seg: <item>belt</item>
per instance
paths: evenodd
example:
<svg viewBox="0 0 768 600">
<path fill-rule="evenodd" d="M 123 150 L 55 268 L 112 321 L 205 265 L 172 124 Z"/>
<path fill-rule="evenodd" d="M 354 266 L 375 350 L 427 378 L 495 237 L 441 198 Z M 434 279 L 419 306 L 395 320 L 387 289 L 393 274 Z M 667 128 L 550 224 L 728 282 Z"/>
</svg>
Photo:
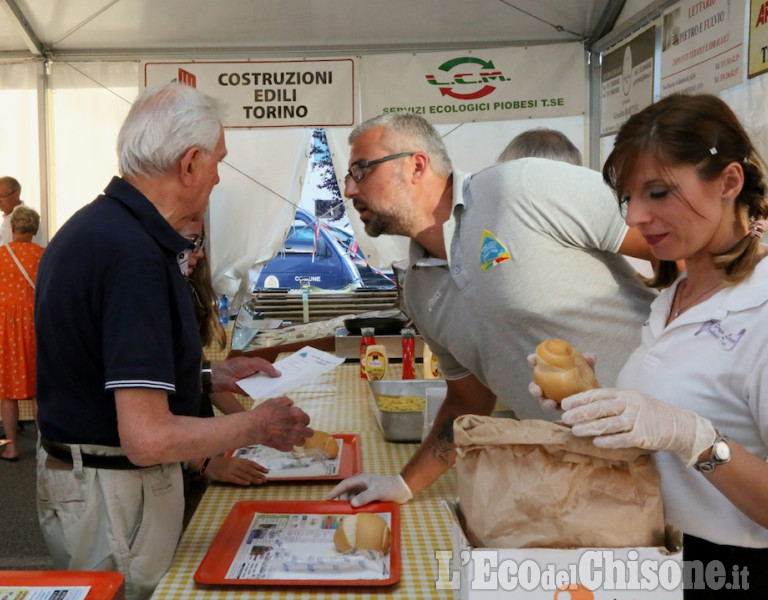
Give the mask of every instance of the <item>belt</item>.
<svg viewBox="0 0 768 600">
<path fill-rule="evenodd" d="M 146 467 L 140 467 L 134 464 L 124 455 L 98 455 L 81 452 L 83 466 L 93 468 L 120 470 L 142 469 Z M 73 464 L 73 459 L 70 447 L 68 445 L 42 438 L 41 441 L 42 446 L 50 456 L 68 464 Z"/>
</svg>

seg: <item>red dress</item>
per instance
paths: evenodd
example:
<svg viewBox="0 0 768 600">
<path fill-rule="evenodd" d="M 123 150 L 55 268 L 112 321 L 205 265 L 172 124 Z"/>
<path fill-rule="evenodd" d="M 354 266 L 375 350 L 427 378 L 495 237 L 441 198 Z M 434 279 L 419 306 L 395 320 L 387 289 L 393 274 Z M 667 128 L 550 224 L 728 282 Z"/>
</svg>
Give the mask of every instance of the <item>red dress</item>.
<svg viewBox="0 0 768 600">
<path fill-rule="evenodd" d="M 34 301 L 34 291 L 22 274 L 6 247 L 0 247 L 0 399 L 20 400 L 34 397 L 36 388 L 36 346 L 33 315 Z M 32 280 L 36 279 L 37 271 L 43 248 L 31 242 L 10 242 L 10 246 Z"/>
</svg>

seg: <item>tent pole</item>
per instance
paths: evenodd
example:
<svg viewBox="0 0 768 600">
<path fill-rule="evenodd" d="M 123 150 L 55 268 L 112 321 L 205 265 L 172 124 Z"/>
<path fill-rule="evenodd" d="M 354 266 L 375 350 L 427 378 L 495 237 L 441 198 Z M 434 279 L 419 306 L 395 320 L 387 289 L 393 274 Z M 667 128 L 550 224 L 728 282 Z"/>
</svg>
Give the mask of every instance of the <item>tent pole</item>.
<svg viewBox="0 0 768 600">
<path fill-rule="evenodd" d="M 50 91 L 49 83 L 50 79 L 51 60 L 47 58 L 38 62 L 37 93 L 39 174 L 40 182 L 40 198 L 42 241 L 47 245 L 50 238 L 53 201 L 51 197 L 51 188 L 49 184 L 53 177 L 53 173 L 50 167 L 50 158 L 53 144 L 53 140 L 50 114 L 51 108 L 49 95 Z"/>
<path fill-rule="evenodd" d="M 589 118 L 588 154 L 586 166 L 599 171 L 601 168 L 600 128 L 601 118 L 601 61 L 602 57 L 601 52 L 589 51 L 588 56 L 588 81 L 587 81 L 589 101 L 588 106 Z"/>
</svg>

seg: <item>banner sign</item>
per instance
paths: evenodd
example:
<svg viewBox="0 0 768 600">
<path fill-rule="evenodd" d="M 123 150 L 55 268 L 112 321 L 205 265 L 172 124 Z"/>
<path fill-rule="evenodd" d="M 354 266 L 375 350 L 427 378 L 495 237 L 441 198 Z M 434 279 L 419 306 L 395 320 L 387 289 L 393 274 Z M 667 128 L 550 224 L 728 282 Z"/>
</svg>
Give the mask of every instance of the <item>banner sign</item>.
<svg viewBox="0 0 768 600">
<path fill-rule="evenodd" d="M 662 97 L 678 92 L 690 93 L 697 92 L 715 93 L 744 82 L 743 56 L 745 15 L 746 2 L 726 0 L 681 0 L 681 2 L 663 16 L 661 68 L 661 88 L 660 93 Z"/>
<path fill-rule="evenodd" d="M 341 59 L 266 61 L 186 62 L 144 62 L 144 87 L 174 81 L 187 84 L 218 100 L 223 108 L 222 120 L 225 128 L 303 127 L 350 126 L 354 124 L 354 59 Z"/>
<path fill-rule="evenodd" d="M 749 26 L 748 69 L 748 77 L 751 78 L 768 71 L 768 1 L 764 0 L 751 0 L 751 8 Z"/>
<path fill-rule="evenodd" d="M 453 123 L 477 121 L 490 121 L 582 115 L 586 109 L 586 74 L 585 51 L 581 43 L 571 43 L 525 47 L 412 54 L 373 55 L 360 57 L 361 103 L 363 120 L 388 112 L 411 112 L 422 115 L 432 123 Z"/>
<path fill-rule="evenodd" d="M 601 136 L 616 133 L 620 127 L 628 118 L 653 102 L 653 85 L 654 59 L 656 28 L 651 27 L 627 42 L 604 54 L 601 65 Z"/>
</svg>

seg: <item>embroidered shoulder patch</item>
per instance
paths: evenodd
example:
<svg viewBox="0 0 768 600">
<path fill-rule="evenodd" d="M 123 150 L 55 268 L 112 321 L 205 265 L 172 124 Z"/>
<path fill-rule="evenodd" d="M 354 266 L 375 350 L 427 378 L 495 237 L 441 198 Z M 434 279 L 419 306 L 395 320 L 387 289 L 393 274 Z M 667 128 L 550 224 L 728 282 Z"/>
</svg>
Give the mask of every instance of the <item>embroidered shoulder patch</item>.
<svg viewBox="0 0 768 600">
<path fill-rule="evenodd" d="M 488 230 L 484 230 L 481 240 L 480 247 L 481 268 L 484 273 L 497 264 L 511 259 L 511 254 L 503 244 Z"/>
</svg>

